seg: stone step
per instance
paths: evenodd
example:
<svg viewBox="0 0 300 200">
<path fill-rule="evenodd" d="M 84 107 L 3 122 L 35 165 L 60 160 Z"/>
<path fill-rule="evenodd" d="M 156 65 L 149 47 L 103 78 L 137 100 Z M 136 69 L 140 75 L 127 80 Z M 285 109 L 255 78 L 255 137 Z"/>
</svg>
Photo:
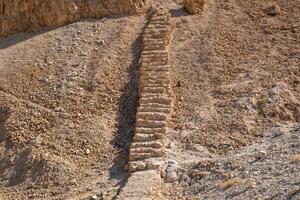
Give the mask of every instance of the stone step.
<svg viewBox="0 0 300 200">
<path fill-rule="evenodd" d="M 163 55 L 157 54 L 149 54 L 147 55 L 143 55 L 142 54 L 141 59 L 145 58 L 143 59 L 151 59 L 155 58 L 156 60 L 156 58 L 165 59 L 169 59 L 169 55 L 167 54 L 161 54 Z"/>
<path fill-rule="evenodd" d="M 140 82 L 143 83 L 158 83 L 156 84 L 161 83 L 170 84 L 171 80 L 170 82 L 170 76 L 166 75 L 162 76 L 164 75 L 157 76 L 153 75 L 152 76 L 147 73 L 146 74 L 145 72 L 140 74 L 141 79 Z M 146 75 L 147 74 L 149 75 Z"/>
<path fill-rule="evenodd" d="M 150 22 L 147 27 L 147 29 L 169 29 L 170 27 L 170 25 L 158 23 Z"/>
<path fill-rule="evenodd" d="M 166 134 L 167 132 L 167 128 L 149 128 L 137 127 L 135 131 L 136 132 L 143 134 L 152 134 L 157 133 Z"/>
<path fill-rule="evenodd" d="M 169 40 L 168 42 L 167 38 L 153 38 L 149 37 L 151 38 L 143 38 L 142 43 L 152 42 L 156 43 L 154 42 L 162 43 L 164 45 L 168 44 Z"/>
<path fill-rule="evenodd" d="M 137 119 L 155 120 L 158 121 L 166 121 L 168 117 L 166 114 L 158 113 L 148 113 L 138 112 L 137 115 Z"/>
<path fill-rule="evenodd" d="M 145 87 L 141 89 L 141 93 L 148 94 L 165 94 L 167 92 L 166 88 L 161 87 L 159 88 Z"/>
<path fill-rule="evenodd" d="M 146 153 L 154 153 L 158 155 L 159 153 L 161 156 L 164 155 L 165 152 L 164 151 L 162 148 L 158 148 L 144 147 L 140 147 L 138 148 L 131 148 L 130 150 L 130 154 L 135 153 L 133 154 Z"/>
<path fill-rule="evenodd" d="M 144 84 L 140 84 L 140 88 L 149 87 L 163 87 L 169 89 L 170 88 L 170 84 L 160 83 L 142 83 Z"/>
<path fill-rule="evenodd" d="M 150 158 L 161 157 L 165 155 L 165 153 L 161 152 L 152 152 L 150 153 L 130 153 L 129 157 L 129 161 L 134 161 L 148 159 Z"/>
<path fill-rule="evenodd" d="M 153 66 L 158 66 L 169 65 L 170 63 L 169 59 L 158 59 L 160 58 L 148 59 L 142 58 L 141 62 L 142 62 L 144 66 L 148 66 L 146 65 Z"/>
<path fill-rule="evenodd" d="M 159 66 L 145 67 L 141 67 L 140 69 L 142 73 L 147 72 L 157 72 L 155 73 L 164 72 L 169 72 L 170 70 L 170 66 L 169 68 L 166 64 L 166 66 Z"/>
<path fill-rule="evenodd" d="M 173 107 L 170 105 L 168 105 L 156 103 L 140 103 L 140 105 L 138 106 L 143 107 L 148 108 L 146 107 L 151 108 L 165 108 L 170 109 Z"/>
<path fill-rule="evenodd" d="M 158 34 L 149 34 L 143 38 L 148 39 L 159 40 L 163 40 L 168 41 L 164 44 L 167 46 L 170 42 L 169 40 L 170 36 L 169 34 L 160 34 L 156 33 Z"/>
<path fill-rule="evenodd" d="M 170 17 L 170 16 L 165 15 L 167 14 L 163 15 L 156 15 L 156 14 L 152 16 L 150 20 L 151 21 L 159 20 L 162 21 L 169 21 Z"/>
<path fill-rule="evenodd" d="M 144 80 L 152 79 L 156 80 L 157 79 L 170 79 L 171 76 L 170 75 L 169 71 L 163 71 L 159 73 L 151 72 L 150 71 L 148 72 L 140 73 L 140 78 Z M 152 68 L 159 67 L 168 66 L 166 65 L 151 65 L 153 64 L 145 65 L 147 64 L 141 66 L 142 69 L 144 66 L 149 68 L 152 67 Z"/>
<path fill-rule="evenodd" d="M 165 121 L 155 121 L 149 120 L 137 119 L 136 123 L 136 127 L 149 128 L 166 128 L 167 126 L 167 122 Z"/>
<path fill-rule="evenodd" d="M 147 27 L 144 32 L 143 35 L 145 35 L 155 33 L 167 33 L 171 30 L 170 27 L 166 27 L 162 28 L 163 27 L 159 28 L 151 27 Z"/>
<path fill-rule="evenodd" d="M 152 97 L 144 98 L 146 97 L 140 98 L 140 102 L 143 103 L 157 103 L 167 105 L 171 105 L 172 101 L 169 97 L 164 97 L 161 96 L 157 97 Z"/>
<path fill-rule="evenodd" d="M 156 141 L 164 137 L 164 134 L 160 133 L 150 134 L 146 134 L 136 133 L 133 139 L 133 142 L 145 142 Z"/>
<path fill-rule="evenodd" d="M 173 96 L 173 94 L 171 90 L 167 89 L 167 93 L 162 95 L 158 94 L 140 94 L 140 98 L 155 98 L 159 96 L 159 97 L 162 96 L 166 97 L 171 99 Z"/>
<path fill-rule="evenodd" d="M 160 168 L 161 164 L 158 162 L 152 159 L 146 159 L 141 161 L 133 161 L 129 162 L 128 167 L 128 171 L 131 172 L 147 170 L 155 170 Z M 139 198 L 138 200 L 140 200 Z"/>
<path fill-rule="evenodd" d="M 140 112 L 149 112 L 153 113 L 151 112 L 160 113 L 171 114 L 171 108 L 165 108 L 149 107 L 139 107 L 138 110 Z"/>
<path fill-rule="evenodd" d="M 149 51 L 152 50 L 150 51 L 157 50 L 166 50 L 167 49 L 166 46 L 146 46 L 142 47 L 142 49 L 147 51 L 148 49 Z"/>
<path fill-rule="evenodd" d="M 144 147 L 159 148 L 163 148 L 163 144 L 159 141 L 153 141 L 149 142 L 133 142 L 130 147 L 131 148 L 139 148 Z"/>
<path fill-rule="evenodd" d="M 153 76 L 151 77 L 143 77 L 142 81 L 141 79 L 140 82 L 142 84 L 147 84 L 149 83 L 158 84 L 162 83 L 160 84 L 171 84 L 170 78 L 166 77 L 168 76 L 164 77 L 157 77 Z M 140 74 L 143 75 L 145 74 Z"/>
<path fill-rule="evenodd" d="M 161 51 L 157 50 L 159 51 L 144 51 L 143 50 L 142 55 L 168 55 L 170 54 L 166 51 Z"/>
</svg>

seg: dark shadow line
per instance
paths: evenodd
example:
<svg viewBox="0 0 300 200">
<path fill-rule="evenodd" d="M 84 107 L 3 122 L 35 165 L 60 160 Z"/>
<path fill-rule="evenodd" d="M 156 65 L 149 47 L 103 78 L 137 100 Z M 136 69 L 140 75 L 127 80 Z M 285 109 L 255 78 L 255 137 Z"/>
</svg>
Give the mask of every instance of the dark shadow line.
<svg viewBox="0 0 300 200">
<path fill-rule="evenodd" d="M 183 6 L 177 9 L 174 9 L 170 10 L 171 17 L 176 17 L 189 16 L 189 14 L 185 9 Z"/>
</svg>

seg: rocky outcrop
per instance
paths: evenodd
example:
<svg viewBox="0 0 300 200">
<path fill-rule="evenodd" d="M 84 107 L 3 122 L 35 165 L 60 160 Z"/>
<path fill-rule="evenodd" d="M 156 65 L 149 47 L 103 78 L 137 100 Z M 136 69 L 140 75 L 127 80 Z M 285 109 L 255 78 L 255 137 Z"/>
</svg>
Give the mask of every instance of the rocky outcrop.
<svg viewBox="0 0 300 200">
<path fill-rule="evenodd" d="M 149 5 L 148 0 L 0 0 L 0 36 L 7 36 L 21 31 L 30 30 L 34 30 L 43 27 L 58 26 L 66 24 L 85 18 L 97 18 L 111 15 L 128 14 L 134 14 L 143 11 Z"/>
<path fill-rule="evenodd" d="M 171 88 L 169 49 L 169 45 L 173 28 L 170 22 L 170 14 L 160 10 L 154 14 L 143 34 L 143 49 L 141 57 L 139 91 L 139 106 L 136 118 L 136 125 L 135 134 L 130 150 L 128 169 L 131 174 L 127 184 L 123 190 L 119 199 L 123 200 L 126 199 L 130 200 L 137 199 L 162 199 L 159 193 L 162 181 L 161 174 L 163 170 L 165 152 L 163 144 L 163 140 L 168 132 L 169 121 L 173 106 L 173 94 Z"/>
<path fill-rule="evenodd" d="M 184 6 L 189 13 L 194 14 L 200 13 L 202 11 L 205 4 L 207 0 L 184 0 Z"/>
</svg>

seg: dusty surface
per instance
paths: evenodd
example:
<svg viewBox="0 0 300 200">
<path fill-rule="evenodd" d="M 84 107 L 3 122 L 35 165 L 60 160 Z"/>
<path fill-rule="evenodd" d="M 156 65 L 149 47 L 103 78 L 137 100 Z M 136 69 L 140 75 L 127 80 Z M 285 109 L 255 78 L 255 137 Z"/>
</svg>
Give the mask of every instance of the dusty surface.
<svg viewBox="0 0 300 200">
<path fill-rule="evenodd" d="M 170 52 L 173 66 L 171 70 L 172 86 L 176 99 L 172 130 L 165 143 L 168 158 L 173 164 L 166 169 L 166 177 L 170 171 L 178 177 L 177 181 L 165 184 L 165 199 L 299 199 L 299 148 L 300 54 L 300 0 L 285 1 L 281 0 L 267 1 L 220 0 L 210 2 L 200 15 L 189 16 L 182 6 L 170 1 L 164 1 L 164 5 L 169 9 L 176 24 L 176 30 Z M 0 142 L 0 189 L 1 199 L 83 199 L 96 194 L 111 199 L 118 194 L 118 189 L 123 186 L 126 175 L 123 169 L 134 129 L 138 87 L 137 82 L 138 37 L 145 21 L 144 16 L 79 22 L 68 26 L 35 35 L 21 33 L 11 38 L 2 39 L 0 45 Z"/>
<path fill-rule="evenodd" d="M 131 17 L 133 18 L 107 19 L 96 21 L 83 21 L 62 28 L 36 35 L 32 35 L 27 40 L 14 44 L 18 37 L 23 38 L 23 33 L 1 43 L 0 69 L 1 73 L 0 105 L 3 110 L 9 110 L 7 117 L 1 121 L 1 171 L 1 186 L 21 197 L 21 195 L 43 199 L 50 196 L 55 199 L 71 197 L 79 193 L 89 193 L 96 192 L 100 194 L 109 184 L 117 184 L 110 179 L 118 178 L 118 172 L 113 164 L 119 162 L 118 167 L 124 165 L 125 152 L 120 153 L 121 158 L 117 158 L 118 151 L 127 146 L 125 142 L 131 137 L 131 130 L 134 123 L 133 119 L 136 101 L 137 91 L 136 76 L 134 66 L 135 60 L 132 48 L 143 23 L 143 18 Z"/>
<path fill-rule="evenodd" d="M 178 176 L 180 181 L 178 188 L 176 183 L 168 187 L 172 199 L 184 198 L 193 199 L 299 199 L 299 163 L 291 163 L 290 158 L 295 154 L 299 154 L 299 130 L 295 127 L 282 136 L 276 139 L 265 138 L 265 133 L 283 129 L 287 124 L 294 123 L 299 126 L 300 74 L 300 57 L 299 1 L 267 1 L 210 1 L 209 5 L 201 15 L 185 16 L 184 10 L 175 10 L 177 26 L 174 36 L 172 52 L 174 65 L 173 74 L 173 89 L 176 95 L 177 102 L 176 112 L 174 116 L 174 130 L 169 139 L 171 145 L 169 158 L 176 161 L 179 169 L 185 169 Z M 219 183 L 231 178 L 236 178 L 240 184 L 222 190 Z M 266 158 L 252 163 L 254 156 L 261 151 L 266 151 Z M 253 189 L 247 189 L 247 181 L 252 178 L 257 186 Z M 248 171 L 247 175 L 243 176 L 243 171 Z M 270 148 L 274 144 L 278 144 L 275 148 Z"/>
</svg>

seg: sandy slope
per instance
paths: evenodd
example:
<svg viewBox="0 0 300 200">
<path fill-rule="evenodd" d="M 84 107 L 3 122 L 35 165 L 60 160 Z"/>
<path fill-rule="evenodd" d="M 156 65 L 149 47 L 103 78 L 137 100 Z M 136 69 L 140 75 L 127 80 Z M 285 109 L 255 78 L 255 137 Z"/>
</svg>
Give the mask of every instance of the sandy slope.
<svg viewBox="0 0 300 200">
<path fill-rule="evenodd" d="M 0 83 L 0 105 L 3 110 L 9 110 L 9 114 L 0 124 L 6 128 L 1 133 L 1 158 L 0 173 L 1 186 L 16 192 L 17 197 L 22 194 L 28 197 L 32 196 L 43 199 L 50 196 L 54 198 L 67 197 L 71 194 L 101 192 L 112 184 L 118 184 L 111 179 L 118 181 L 118 174 L 123 171 L 116 171 L 115 163 L 122 167 L 126 155 L 125 148 L 130 137 L 134 119 L 135 106 L 137 98 L 136 69 L 136 61 L 134 49 L 139 49 L 134 46 L 143 22 L 142 16 L 116 19 L 106 19 L 95 21 L 84 21 L 50 31 L 35 35 L 20 34 L 1 42 L 0 67 L 1 74 Z M 29 38 L 19 42 L 18 39 Z"/>
</svg>

